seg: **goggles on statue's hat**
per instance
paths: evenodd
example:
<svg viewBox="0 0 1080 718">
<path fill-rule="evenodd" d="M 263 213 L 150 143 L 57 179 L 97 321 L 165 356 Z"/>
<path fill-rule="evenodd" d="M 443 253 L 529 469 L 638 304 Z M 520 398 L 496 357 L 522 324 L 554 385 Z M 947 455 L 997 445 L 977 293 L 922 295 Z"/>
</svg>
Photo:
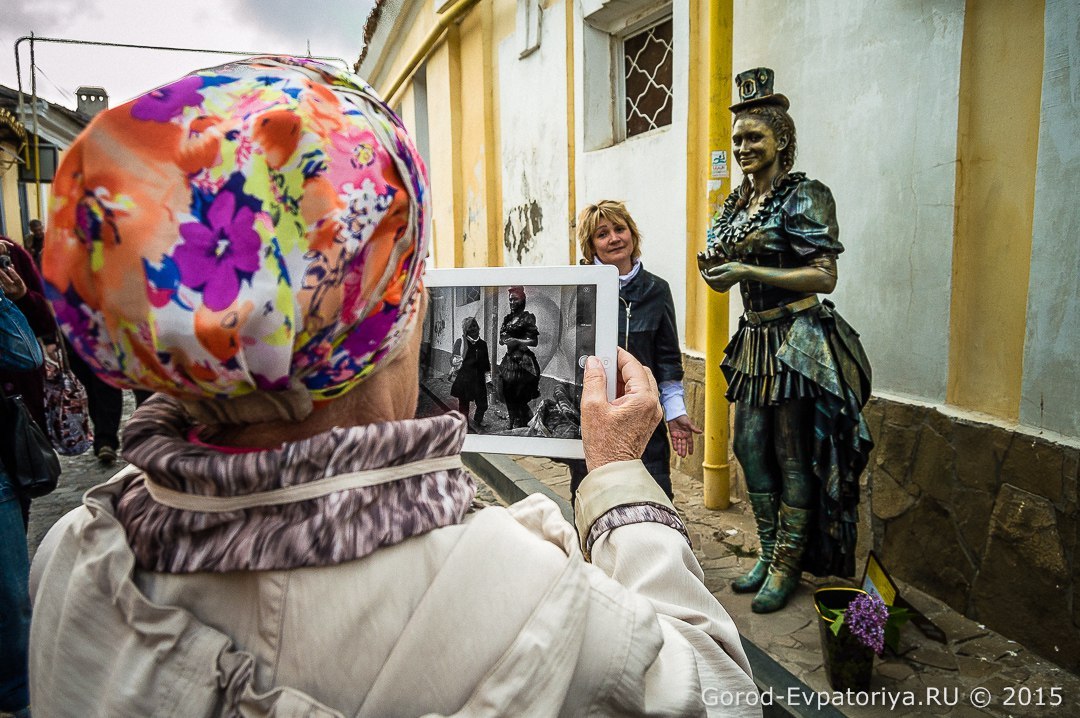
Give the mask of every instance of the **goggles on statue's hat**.
<svg viewBox="0 0 1080 718">
<path fill-rule="evenodd" d="M 761 67 L 745 71 L 736 76 L 736 90 L 739 96 L 739 101 L 728 108 L 734 113 L 754 106 L 771 105 L 779 106 L 786 111 L 791 106 L 787 97 L 773 91 L 774 73 L 773 69 Z"/>
</svg>

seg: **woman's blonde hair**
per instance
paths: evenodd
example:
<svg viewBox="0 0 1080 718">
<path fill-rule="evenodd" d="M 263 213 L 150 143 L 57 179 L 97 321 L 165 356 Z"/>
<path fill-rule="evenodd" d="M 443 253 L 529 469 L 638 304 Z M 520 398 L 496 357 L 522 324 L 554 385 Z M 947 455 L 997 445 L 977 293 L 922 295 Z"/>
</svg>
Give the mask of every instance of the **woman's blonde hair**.
<svg viewBox="0 0 1080 718">
<path fill-rule="evenodd" d="M 603 200 L 595 204 L 589 205 L 583 209 L 579 215 L 576 228 L 578 242 L 584 263 L 592 264 L 597 256 L 592 243 L 592 237 L 601 221 L 607 221 L 613 224 L 618 222 L 626 224 L 631 233 L 633 244 L 632 259 L 637 260 L 640 256 L 641 235 L 636 224 L 623 203 L 611 200 Z"/>
</svg>

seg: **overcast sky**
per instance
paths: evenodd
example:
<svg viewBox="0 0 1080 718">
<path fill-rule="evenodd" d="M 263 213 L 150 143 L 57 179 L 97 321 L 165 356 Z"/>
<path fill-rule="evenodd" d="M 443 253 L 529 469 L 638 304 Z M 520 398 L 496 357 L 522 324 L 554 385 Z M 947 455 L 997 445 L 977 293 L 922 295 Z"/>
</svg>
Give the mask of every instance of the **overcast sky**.
<svg viewBox="0 0 1080 718">
<path fill-rule="evenodd" d="M 0 84 L 17 88 L 14 41 L 32 31 L 42 37 L 152 45 L 298 54 L 323 55 L 343 58 L 351 68 L 362 48 L 363 25 L 375 0 L 186 0 L 182 3 L 159 0 L 1 0 L 3 20 L 0 24 Z M 228 62 L 227 56 L 42 43 L 35 43 L 38 95 L 74 109 L 76 88 L 81 85 L 104 86 L 113 106 L 195 69 Z M 30 93 L 29 42 L 19 45 L 23 90 Z"/>
</svg>

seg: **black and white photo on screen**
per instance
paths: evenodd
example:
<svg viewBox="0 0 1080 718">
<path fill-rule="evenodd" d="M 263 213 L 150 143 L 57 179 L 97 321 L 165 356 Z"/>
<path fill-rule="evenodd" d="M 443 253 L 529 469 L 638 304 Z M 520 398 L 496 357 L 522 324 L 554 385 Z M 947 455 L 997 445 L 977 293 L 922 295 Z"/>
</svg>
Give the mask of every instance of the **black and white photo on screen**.
<svg viewBox="0 0 1080 718">
<path fill-rule="evenodd" d="M 603 309 L 598 315 L 598 295 L 618 295 L 607 286 L 607 273 L 580 273 L 581 268 L 558 268 L 583 281 L 579 283 L 477 284 L 439 286 L 428 274 L 429 303 L 423 327 L 417 416 L 431 416 L 457 410 L 466 416 L 470 437 L 491 437 L 484 444 L 485 450 L 528 453 L 529 443 L 517 439 L 555 439 L 563 450 L 558 455 L 576 455 L 580 450 L 580 421 L 579 410 L 585 358 L 591 355 L 614 358 L 613 331 L 601 329 L 598 342 L 598 323 L 612 323 L 614 314 L 605 322 Z M 523 274 L 494 270 L 486 276 L 511 281 Z M 607 314 L 614 311 L 614 303 L 608 300 Z M 468 270 L 442 270 L 443 282 L 449 272 Z M 499 436 L 507 441 L 492 441 Z"/>
</svg>

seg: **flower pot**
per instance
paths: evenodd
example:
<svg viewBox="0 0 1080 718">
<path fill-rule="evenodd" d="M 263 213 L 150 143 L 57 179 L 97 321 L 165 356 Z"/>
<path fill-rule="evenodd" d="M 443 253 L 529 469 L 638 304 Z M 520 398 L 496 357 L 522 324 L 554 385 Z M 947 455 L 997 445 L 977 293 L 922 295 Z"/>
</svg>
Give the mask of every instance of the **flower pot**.
<svg viewBox="0 0 1080 718">
<path fill-rule="evenodd" d="M 852 599 L 865 592 L 860 589 L 841 587 L 827 587 L 816 590 L 814 595 L 825 668 L 828 680 L 833 689 L 839 691 L 868 691 L 873 668 L 874 652 L 859 641 L 849 630 L 846 624 L 841 625 L 839 632 L 835 635 L 832 630 L 833 620 L 822 615 L 821 606 L 838 610 L 845 610 Z"/>
</svg>

